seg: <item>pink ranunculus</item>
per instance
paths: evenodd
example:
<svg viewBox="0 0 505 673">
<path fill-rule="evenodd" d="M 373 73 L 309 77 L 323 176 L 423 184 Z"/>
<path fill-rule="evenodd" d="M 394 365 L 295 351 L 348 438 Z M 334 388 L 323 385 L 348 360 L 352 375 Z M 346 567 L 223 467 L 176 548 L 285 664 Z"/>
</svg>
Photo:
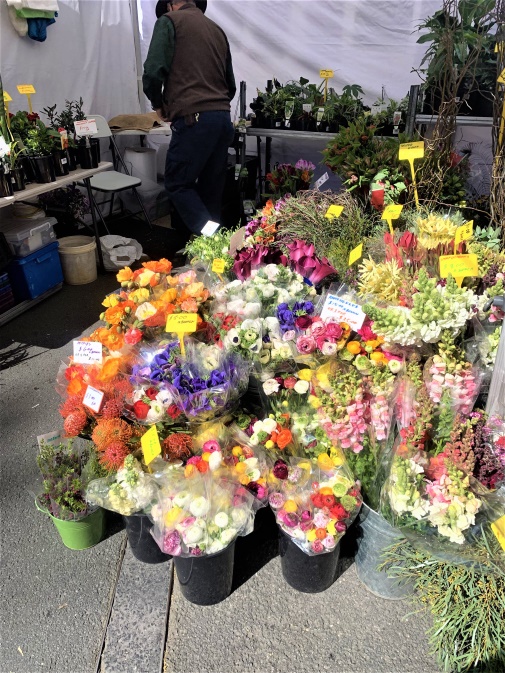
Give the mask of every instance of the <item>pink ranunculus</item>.
<svg viewBox="0 0 505 673">
<path fill-rule="evenodd" d="M 313 352 L 316 348 L 316 341 L 311 337 L 303 336 L 299 336 L 296 342 L 296 345 L 299 352 L 305 354 L 309 354 Z"/>
<path fill-rule="evenodd" d="M 312 551 L 315 553 L 320 553 L 324 551 L 324 547 L 321 541 L 319 540 L 315 540 L 311 545 Z"/>
<path fill-rule="evenodd" d="M 321 319 L 317 319 L 313 321 L 313 322 L 310 328 L 310 336 L 317 338 L 324 335 L 326 331 L 326 324 Z"/>
<path fill-rule="evenodd" d="M 134 345 L 142 340 L 142 331 L 137 328 L 131 328 L 126 331 L 124 338 L 125 342 L 130 345 Z"/>
<path fill-rule="evenodd" d="M 217 440 L 208 440 L 208 441 L 204 443 L 202 448 L 202 452 L 208 452 L 210 453 L 216 451 L 221 451 L 221 448 Z"/>
<path fill-rule="evenodd" d="M 364 341 L 368 341 L 376 339 L 377 335 L 373 332 L 372 327 L 372 322 L 368 317 L 362 326 L 357 332 L 362 338 Z"/>
<path fill-rule="evenodd" d="M 283 382 L 285 388 L 290 389 L 294 388 L 297 382 L 297 381 L 296 377 L 292 376 L 285 378 Z"/>
<path fill-rule="evenodd" d="M 326 330 L 325 332 L 327 337 L 338 340 L 342 337 L 343 333 L 342 327 L 338 323 L 332 322 L 326 323 Z"/>
</svg>

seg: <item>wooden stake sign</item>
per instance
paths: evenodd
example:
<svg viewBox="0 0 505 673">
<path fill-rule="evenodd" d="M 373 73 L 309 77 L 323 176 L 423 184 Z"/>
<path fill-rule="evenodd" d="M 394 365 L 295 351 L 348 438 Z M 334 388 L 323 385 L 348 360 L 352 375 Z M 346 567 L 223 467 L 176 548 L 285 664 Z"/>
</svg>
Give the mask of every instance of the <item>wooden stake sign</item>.
<svg viewBox="0 0 505 673">
<path fill-rule="evenodd" d="M 324 100 L 326 103 L 328 91 L 328 80 L 334 77 L 334 71 L 329 69 L 323 69 L 321 70 L 320 71 L 320 75 L 321 79 L 324 79 L 325 90 L 324 91 Z"/>
<path fill-rule="evenodd" d="M 414 162 L 415 159 L 419 159 L 424 157 L 424 141 L 420 141 L 416 142 L 406 143 L 400 145 L 399 152 L 399 158 L 401 161 L 405 160 L 409 162 L 411 170 L 411 175 L 414 188 L 416 207 L 419 208 L 419 200 L 415 173 Z"/>
<path fill-rule="evenodd" d="M 23 84 L 21 85 L 17 85 L 17 89 L 20 94 L 27 96 L 29 111 L 31 115 L 33 112 L 31 99 L 31 95 L 36 93 L 34 86 L 30 84 Z"/>
</svg>

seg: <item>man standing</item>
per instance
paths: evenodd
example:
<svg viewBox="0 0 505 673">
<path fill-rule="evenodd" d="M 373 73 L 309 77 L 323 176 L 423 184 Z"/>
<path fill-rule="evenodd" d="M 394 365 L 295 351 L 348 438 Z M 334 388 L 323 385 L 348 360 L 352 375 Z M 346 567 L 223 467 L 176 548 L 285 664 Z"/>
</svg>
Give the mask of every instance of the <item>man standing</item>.
<svg viewBox="0 0 505 673">
<path fill-rule="evenodd" d="M 230 115 L 230 102 L 236 91 L 229 46 L 226 36 L 220 27 L 203 15 L 193 0 L 174 0 L 168 3 L 169 12 L 159 18 L 155 25 L 144 69 L 143 84 L 144 92 L 161 119 L 172 122 L 172 138 L 167 154 L 165 173 L 165 185 L 168 195 L 186 226 L 192 233 L 199 234 L 208 221 L 220 222 L 221 204 L 226 176 L 228 149 L 235 135 Z"/>
</svg>

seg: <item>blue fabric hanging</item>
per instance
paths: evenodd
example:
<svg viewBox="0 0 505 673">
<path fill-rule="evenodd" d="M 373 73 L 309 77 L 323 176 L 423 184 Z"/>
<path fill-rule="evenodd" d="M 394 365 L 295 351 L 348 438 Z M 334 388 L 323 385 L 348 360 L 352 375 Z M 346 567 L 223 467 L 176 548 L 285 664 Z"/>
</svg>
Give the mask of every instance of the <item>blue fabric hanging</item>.
<svg viewBox="0 0 505 673">
<path fill-rule="evenodd" d="M 47 37 L 47 27 L 55 22 L 55 18 L 50 19 L 46 18 L 27 18 L 28 28 L 28 36 L 32 39 L 39 42 L 44 42 Z M 57 13 L 54 15 L 57 16 Z"/>
</svg>

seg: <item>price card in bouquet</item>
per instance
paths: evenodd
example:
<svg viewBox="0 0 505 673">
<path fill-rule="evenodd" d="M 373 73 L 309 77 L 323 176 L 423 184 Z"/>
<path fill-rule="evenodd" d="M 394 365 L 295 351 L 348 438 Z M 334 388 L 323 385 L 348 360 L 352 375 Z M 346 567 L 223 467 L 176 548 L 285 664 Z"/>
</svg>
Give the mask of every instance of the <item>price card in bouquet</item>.
<svg viewBox="0 0 505 673">
<path fill-rule="evenodd" d="M 96 413 L 99 413 L 102 406 L 103 401 L 104 397 L 104 392 L 101 391 L 89 385 L 88 385 L 85 393 L 83 401 L 83 405 L 86 406 Z"/>
<path fill-rule="evenodd" d="M 202 229 L 201 232 L 202 235 L 208 237 L 212 236 L 217 230 L 219 228 L 220 224 L 209 220 Z"/>
<path fill-rule="evenodd" d="M 503 516 L 491 524 L 491 528 L 494 534 L 501 546 L 504 551 L 505 549 L 505 516 Z"/>
<path fill-rule="evenodd" d="M 198 315 L 195 313 L 181 313 L 179 314 L 173 314 L 168 316 L 165 331 L 177 334 L 180 343 L 181 353 L 185 356 L 184 335 L 195 332 L 197 328 Z"/>
<path fill-rule="evenodd" d="M 321 69 L 320 72 L 320 78 L 325 79 L 333 78 L 334 76 L 334 71 L 330 69 Z"/>
<path fill-rule="evenodd" d="M 362 243 L 352 250 L 351 251 L 349 255 L 349 266 L 351 266 L 358 260 L 362 257 L 363 251 L 363 243 Z"/>
<path fill-rule="evenodd" d="M 327 172 L 325 172 L 314 184 L 314 189 L 320 189 L 323 184 L 329 180 L 329 176 Z"/>
<path fill-rule="evenodd" d="M 83 136 L 92 135 L 96 134 L 98 131 L 96 121 L 95 119 L 85 119 L 85 120 L 74 121 L 74 128 L 77 135 L 81 137 Z"/>
<path fill-rule="evenodd" d="M 153 425 L 141 438 L 141 444 L 145 462 L 147 466 L 159 455 L 161 454 L 161 446 L 156 426 Z"/>
<path fill-rule="evenodd" d="M 342 214 L 344 207 L 340 205 L 331 205 L 325 214 L 325 218 L 329 219 L 338 218 Z"/>
<path fill-rule="evenodd" d="M 215 258 L 213 261 L 211 269 L 213 273 L 220 274 L 224 273 L 225 269 L 226 262 L 224 259 L 220 258 Z"/>
<path fill-rule="evenodd" d="M 455 236 L 454 245 L 454 253 L 456 254 L 457 248 L 462 241 L 469 240 L 473 235 L 473 220 L 467 222 L 463 225 L 457 228 Z"/>
<path fill-rule="evenodd" d="M 458 285 L 461 287 L 462 282 L 465 277 L 479 277 L 478 260 L 477 255 L 473 254 L 465 254 L 463 255 L 452 255 L 440 256 L 440 276 L 443 278 L 447 278 L 450 274 L 454 277 Z"/>
<path fill-rule="evenodd" d="M 333 294 L 328 294 L 325 301 L 321 314 L 322 320 L 332 320 L 336 322 L 343 322 L 348 324 L 355 331 L 362 327 L 366 316 L 362 310 L 360 305 Z"/>
<path fill-rule="evenodd" d="M 103 358 L 103 347 L 101 343 L 89 341 L 73 341 L 73 359 L 74 363 L 83 364 L 102 364 Z"/>
</svg>

